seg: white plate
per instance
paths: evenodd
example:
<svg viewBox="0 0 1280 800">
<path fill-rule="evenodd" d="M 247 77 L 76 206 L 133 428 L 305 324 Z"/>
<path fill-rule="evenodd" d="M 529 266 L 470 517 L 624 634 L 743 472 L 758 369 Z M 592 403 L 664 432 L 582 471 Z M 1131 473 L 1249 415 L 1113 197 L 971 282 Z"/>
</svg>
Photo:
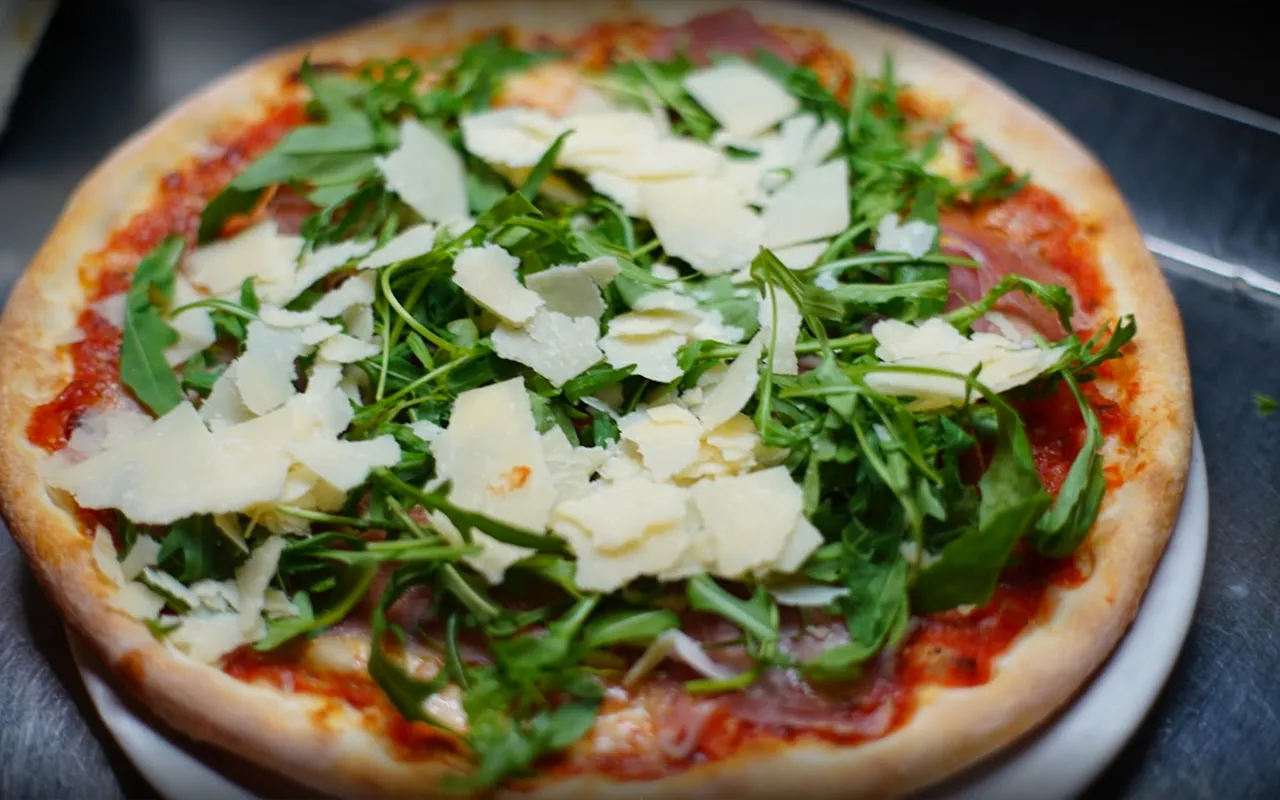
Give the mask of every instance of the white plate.
<svg viewBox="0 0 1280 800">
<path fill-rule="evenodd" d="M 1198 434 L 1178 523 L 1131 629 L 1096 677 L 1069 708 L 1023 744 L 928 792 L 927 797 L 951 800 L 1020 800 L 1031 796 L 1047 800 L 1075 797 L 1108 765 L 1142 721 L 1171 672 L 1190 625 L 1199 592 L 1208 536 L 1207 476 Z M 131 701 L 118 695 L 104 676 L 103 668 L 72 635 L 72 651 L 91 698 L 107 726 L 136 767 L 163 797 L 208 800 L 253 800 L 265 796 L 299 795 L 299 789 L 281 791 L 279 779 L 170 731 Z"/>
</svg>

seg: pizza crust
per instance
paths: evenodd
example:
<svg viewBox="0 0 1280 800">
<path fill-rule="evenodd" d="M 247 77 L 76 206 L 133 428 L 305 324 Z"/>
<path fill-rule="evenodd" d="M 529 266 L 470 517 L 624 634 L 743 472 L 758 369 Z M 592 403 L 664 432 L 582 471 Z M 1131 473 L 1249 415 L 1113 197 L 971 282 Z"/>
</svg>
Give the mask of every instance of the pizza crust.
<svg viewBox="0 0 1280 800">
<path fill-rule="evenodd" d="M 1130 358 L 1138 364 L 1141 385 L 1130 411 L 1141 419 L 1140 437 L 1120 468 L 1134 476 L 1109 494 L 1091 540 L 1094 570 L 1084 585 L 1061 593 L 1051 618 L 1026 633 L 998 661 L 991 681 L 971 689 L 933 689 L 906 725 L 882 739 L 854 747 L 808 745 L 745 753 L 653 783 L 615 783 L 602 777 L 577 777 L 541 787 L 537 794 L 552 797 L 640 796 L 780 796 L 804 786 L 806 796 L 875 797 L 903 794 L 950 775 L 1015 740 L 1069 702 L 1108 655 L 1131 622 L 1176 518 L 1190 460 L 1192 415 L 1189 373 L 1177 307 L 1121 196 L 1098 163 L 1060 127 L 1001 84 L 934 46 L 854 14 L 780 2 L 746 4 L 761 21 L 819 30 L 863 65 L 876 65 L 888 48 L 903 80 L 958 105 L 958 121 L 1013 167 L 1032 170 L 1036 182 L 1057 195 L 1090 226 L 1113 297 L 1103 314 L 1135 313 L 1140 331 Z M 397 761 L 353 711 L 247 684 L 169 651 L 138 622 L 110 611 L 104 601 L 110 589 L 93 565 L 89 543 L 66 508 L 51 498 L 36 470 L 45 453 L 28 441 L 25 427 L 33 410 L 56 394 L 68 379 L 68 367 L 58 370 L 57 340 L 72 329 L 85 299 L 78 271 L 81 260 L 152 200 L 158 180 L 229 125 L 254 119 L 281 94 L 281 82 L 308 49 L 314 60 L 359 60 L 407 47 L 445 48 L 469 33 L 501 23 L 556 34 L 573 34 L 591 23 L 633 14 L 625 4 L 503 0 L 471 0 L 456 6 L 412 11 L 250 64 L 185 101 L 124 144 L 81 184 L 11 297 L 0 325 L 0 485 L 7 523 L 43 585 L 69 622 L 145 705 L 177 729 L 329 793 L 353 796 L 421 796 L 450 764 Z M 680 0 L 640 3 L 640 13 L 669 24 L 728 4 Z"/>
</svg>

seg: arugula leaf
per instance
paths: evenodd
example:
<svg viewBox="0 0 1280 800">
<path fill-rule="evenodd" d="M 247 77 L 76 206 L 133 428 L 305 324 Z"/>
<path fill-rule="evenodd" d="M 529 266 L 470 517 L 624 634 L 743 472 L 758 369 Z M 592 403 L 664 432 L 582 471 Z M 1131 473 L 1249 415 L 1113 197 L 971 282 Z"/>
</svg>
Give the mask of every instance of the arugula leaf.
<svg viewBox="0 0 1280 800">
<path fill-rule="evenodd" d="M 157 562 L 180 581 L 187 584 L 206 579 L 223 579 L 231 577 L 242 556 L 241 552 L 232 548 L 227 539 L 218 529 L 209 514 L 185 518 L 171 524 L 161 540 L 161 547 L 157 557 Z"/>
<path fill-rule="evenodd" d="M 839 603 L 844 611 L 850 635 L 849 643 L 830 648 L 816 658 L 802 664 L 800 669 L 807 678 L 818 682 L 856 679 L 861 673 L 861 665 L 884 647 L 896 643 L 905 632 L 908 619 L 907 562 L 894 547 L 892 557 L 876 559 L 872 554 L 853 551 L 841 581 L 850 591 Z"/>
<path fill-rule="evenodd" d="M 449 671 L 441 669 L 433 679 L 426 681 L 413 677 L 390 660 L 384 648 L 384 637 L 391 633 L 400 633 L 400 629 L 389 622 L 386 616 L 387 609 L 410 589 L 429 578 L 434 566 L 411 565 L 399 568 L 393 573 L 373 613 L 371 622 L 372 640 L 367 672 L 404 718 L 409 720 L 423 722 L 448 731 L 453 731 L 448 725 L 430 715 L 424 708 L 425 701 L 448 686 Z"/>
<path fill-rule="evenodd" d="M 1085 423 L 1085 438 L 1051 507 L 1040 519 L 1030 540 L 1038 551 L 1047 556 L 1061 558 L 1069 555 L 1077 549 L 1095 522 L 1107 484 L 1102 469 L 1101 449 L 1103 442 L 1101 428 L 1096 415 L 1081 390 L 1076 378 L 1069 373 L 1062 374 L 1078 405 Z"/>
<path fill-rule="evenodd" d="M 646 645 L 666 630 L 677 629 L 680 625 L 679 617 L 671 611 L 659 609 L 640 611 L 620 611 L 598 617 L 587 626 L 583 634 L 584 646 L 588 649 L 602 649 L 620 644 L 629 645 Z"/>
<path fill-rule="evenodd" d="M 120 379 L 139 401 L 159 418 L 183 402 L 184 396 L 176 375 L 165 359 L 165 350 L 178 341 L 178 334 L 165 322 L 164 310 L 172 298 L 176 267 L 185 245 L 181 237 L 169 236 L 139 263 L 127 294 L 120 360 Z"/>
<path fill-rule="evenodd" d="M 988 394 L 985 398 L 995 410 L 999 421 L 995 452 L 979 484 L 981 499 L 977 526 L 951 541 L 928 566 L 922 567 L 912 588 L 912 600 L 915 608 L 922 612 L 939 611 L 965 604 L 984 605 L 992 596 L 1001 570 L 1009 558 L 1017 541 L 1031 532 L 1051 502 L 1041 483 L 1022 422 L 1012 407 L 996 396 Z"/>
<path fill-rule="evenodd" d="M 376 565 L 352 566 L 341 571 L 333 588 L 324 594 L 322 611 L 315 613 L 311 598 L 305 594 L 301 594 L 306 600 L 300 616 L 268 621 L 266 635 L 253 645 L 257 651 L 270 651 L 300 636 L 317 633 L 341 622 L 366 595 L 377 570 Z M 299 606 L 297 596 L 294 604 Z"/>
</svg>

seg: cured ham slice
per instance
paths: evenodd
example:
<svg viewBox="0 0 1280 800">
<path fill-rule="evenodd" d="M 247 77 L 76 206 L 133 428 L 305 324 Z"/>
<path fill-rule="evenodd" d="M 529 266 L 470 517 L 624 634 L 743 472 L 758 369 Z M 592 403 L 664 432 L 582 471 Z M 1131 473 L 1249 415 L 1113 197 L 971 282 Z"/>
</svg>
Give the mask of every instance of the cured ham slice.
<svg viewBox="0 0 1280 800">
<path fill-rule="evenodd" d="M 650 46 L 648 56 L 656 60 L 667 60 L 684 53 L 696 64 L 707 64 L 711 53 L 751 56 L 762 48 L 788 61 L 795 61 L 796 55 L 784 40 L 767 30 L 744 9 L 735 8 L 698 16 L 679 26 L 663 29 Z"/>
</svg>

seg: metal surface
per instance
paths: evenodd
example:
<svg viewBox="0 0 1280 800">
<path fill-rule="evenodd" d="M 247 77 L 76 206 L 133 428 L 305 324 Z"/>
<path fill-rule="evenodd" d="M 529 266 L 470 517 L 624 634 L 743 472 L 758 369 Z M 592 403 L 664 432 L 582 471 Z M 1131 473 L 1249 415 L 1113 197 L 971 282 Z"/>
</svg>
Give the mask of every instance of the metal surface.
<svg viewBox="0 0 1280 800">
<path fill-rule="evenodd" d="M 1005 48 L 1000 32 L 982 26 L 951 34 L 929 24 L 903 23 L 994 73 L 1062 122 L 1102 158 L 1131 202 L 1146 233 L 1172 245 L 1162 258 L 1183 313 L 1193 367 L 1197 413 L 1209 470 L 1213 515 L 1210 553 L 1197 621 L 1170 684 L 1144 727 L 1089 797 L 1270 797 L 1280 785 L 1280 693 L 1275 690 L 1280 648 L 1274 622 L 1280 613 L 1280 418 L 1258 419 L 1250 395 L 1257 390 L 1280 396 L 1280 317 L 1266 294 L 1214 275 L 1223 263 L 1247 267 L 1265 278 L 1280 279 L 1280 124 L 1251 115 L 1223 116 L 1210 103 L 1180 104 L 1177 91 L 1158 86 L 1159 94 L 1124 84 L 1127 74 L 1018 38 Z M 0 292 L 5 294 L 47 232 L 73 185 L 122 139 L 191 90 L 265 49 L 357 21 L 390 4 L 344 0 L 222 0 L 66 0 L 51 26 L 0 146 Z M 7 537 L 0 541 L 0 798 L 145 797 L 154 794 L 120 754 L 93 713 L 71 664 L 57 619 Z M 905 11 L 928 19 L 932 12 L 922 7 Z"/>
</svg>

